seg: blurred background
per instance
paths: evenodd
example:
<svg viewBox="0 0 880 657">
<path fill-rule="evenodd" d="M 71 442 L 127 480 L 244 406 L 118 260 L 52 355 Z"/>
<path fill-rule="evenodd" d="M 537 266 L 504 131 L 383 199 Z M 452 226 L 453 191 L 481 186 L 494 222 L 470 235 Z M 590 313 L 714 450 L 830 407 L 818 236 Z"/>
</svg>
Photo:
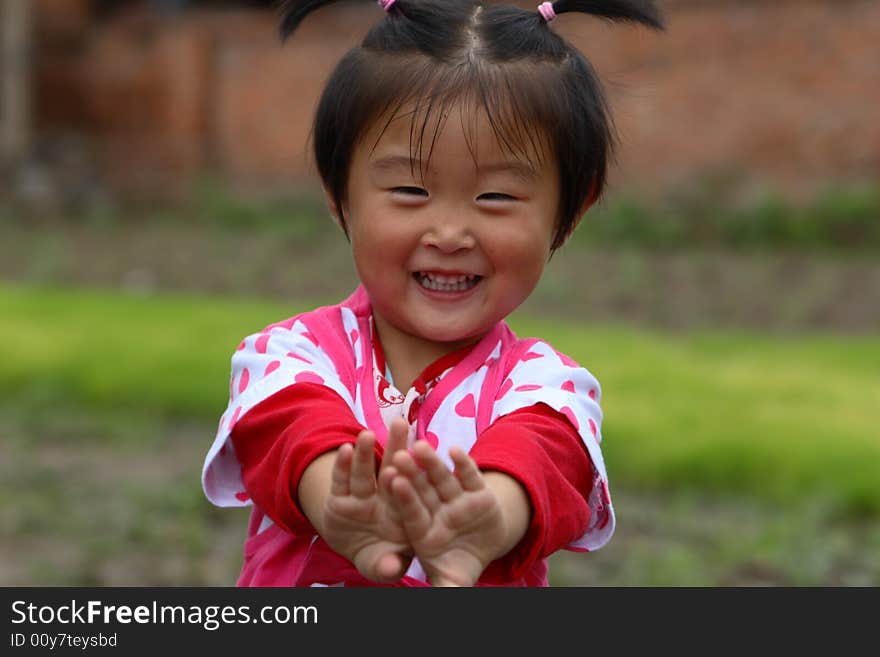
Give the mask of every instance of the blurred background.
<svg viewBox="0 0 880 657">
<path fill-rule="evenodd" d="M 557 585 L 880 585 L 880 227 L 880 3 L 875 0 L 660 0 L 669 26 L 662 34 L 573 15 L 560 16 L 552 28 L 581 47 L 605 83 L 621 140 L 606 197 L 553 260 L 534 295 L 510 320 L 518 334 L 542 336 L 589 368 L 603 383 L 605 450 L 619 530 L 605 549 L 590 555 L 559 553 L 552 558 L 551 581 Z M 321 86 L 338 59 L 383 15 L 373 2 L 343 3 L 311 15 L 289 43 L 281 47 L 274 2 L 219 0 L 0 0 L 0 585 L 230 585 L 239 570 L 247 511 L 211 508 L 200 491 L 200 469 L 228 393 L 229 357 L 242 336 L 295 313 L 344 298 L 357 283 L 345 240 L 329 220 L 308 148 L 311 118 Z"/>
</svg>

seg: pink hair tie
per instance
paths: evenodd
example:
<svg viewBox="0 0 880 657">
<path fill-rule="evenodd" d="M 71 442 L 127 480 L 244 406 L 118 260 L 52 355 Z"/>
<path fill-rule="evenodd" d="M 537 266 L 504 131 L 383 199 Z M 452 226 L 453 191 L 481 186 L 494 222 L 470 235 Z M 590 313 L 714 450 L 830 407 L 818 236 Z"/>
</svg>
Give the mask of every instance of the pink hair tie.
<svg viewBox="0 0 880 657">
<path fill-rule="evenodd" d="M 381 6 L 387 13 L 394 4 L 396 0 L 377 0 L 377 4 Z"/>
<path fill-rule="evenodd" d="M 552 3 L 546 1 L 538 6 L 538 12 L 542 15 L 546 22 L 551 22 L 556 16 Z"/>
</svg>

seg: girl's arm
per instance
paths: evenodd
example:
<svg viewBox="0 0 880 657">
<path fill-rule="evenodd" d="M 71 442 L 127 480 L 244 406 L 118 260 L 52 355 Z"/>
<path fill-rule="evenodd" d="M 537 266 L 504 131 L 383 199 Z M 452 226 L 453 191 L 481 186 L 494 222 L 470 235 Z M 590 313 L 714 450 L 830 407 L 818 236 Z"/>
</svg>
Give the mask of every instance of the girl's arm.
<svg viewBox="0 0 880 657">
<path fill-rule="evenodd" d="M 338 450 L 334 450 L 320 455 L 308 465 L 304 471 L 296 488 L 298 492 L 299 505 L 303 513 L 319 535 L 324 535 L 323 511 L 329 494 L 331 477 Z"/>
<path fill-rule="evenodd" d="M 499 504 L 504 530 L 504 537 L 497 545 L 495 554 L 491 556 L 491 562 L 507 554 L 522 540 L 529 526 L 532 513 L 532 508 L 527 491 L 517 479 L 503 472 L 497 471 L 483 471 L 483 478 L 488 488 L 492 491 Z"/>
<path fill-rule="evenodd" d="M 593 485 L 594 469 L 580 435 L 566 418 L 542 403 L 502 416 L 484 432 L 469 453 L 486 477 L 508 476 L 526 493 L 530 512 L 526 527 L 519 541 L 486 569 L 480 581 L 484 583 L 499 583 L 517 579 L 526 573 L 537 560 L 547 557 L 581 536 L 589 524 L 591 516 L 588 500 Z"/>
<path fill-rule="evenodd" d="M 242 477 L 247 492 L 258 507 L 278 525 L 293 533 L 321 533 L 312 521 L 320 522 L 319 515 L 313 510 L 305 512 L 300 495 L 301 480 L 307 469 L 314 464 L 309 486 L 329 490 L 321 481 L 337 449 L 344 444 L 354 444 L 363 429 L 342 399 L 331 389 L 316 383 L 299 383 L 284 389 L 264 400 L 238 421 L 230 437 L 242 469 Z M 375 455 L 377 462 L 383 454 L 377 445 Z"/>
</svg>

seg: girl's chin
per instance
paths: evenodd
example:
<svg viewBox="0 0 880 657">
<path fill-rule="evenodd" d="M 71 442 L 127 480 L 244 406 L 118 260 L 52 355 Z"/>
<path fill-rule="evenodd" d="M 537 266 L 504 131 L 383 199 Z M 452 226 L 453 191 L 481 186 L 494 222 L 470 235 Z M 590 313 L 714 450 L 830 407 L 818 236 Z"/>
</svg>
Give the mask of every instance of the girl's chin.
<svg viewBox="0 0 880 657">
<path fill-rule="evenodd" d="M 417 325 L 413 326 L 411 333 L 425 340 L 437 343 L 459 343 L 476 342 L 490 329 L 477 326 L 457 327 L 447 326 L 427 325 L 423 322 L 419 322 Z"/>
<path fill-rule="evenodd" d="M 384 308 L 384 313 L 374 305 L 374 312 L 379 311 L 387 323 L 391 324 L 399 331 L 419 339 L 435 343 L 473 343 L 479 341 L 502 317 L 494 319 L 484 316 L 476 316 L 473 308 L 456 308 L 454 303 L 447 307 L 438 307 L 431 303 L 426 304 L 419 299 L 410 297 L 403 308 Z"/>
</svg>

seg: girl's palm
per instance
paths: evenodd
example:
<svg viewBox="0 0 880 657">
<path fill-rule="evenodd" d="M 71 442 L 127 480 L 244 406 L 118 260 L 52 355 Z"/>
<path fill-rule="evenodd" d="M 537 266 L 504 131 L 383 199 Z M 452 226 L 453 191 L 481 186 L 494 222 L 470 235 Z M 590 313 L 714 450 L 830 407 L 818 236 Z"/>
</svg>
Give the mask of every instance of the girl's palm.
<svg viewBox="0 0 880 657">
<path fill-rule="evenodd" d="M 418 443 L 413 451 L 424 468 L 420 468 L 409 454 L 401 453 L 394 460 L 398 473 L 392 485 L 403 526 L 420 563 L 434 586 L 469 586 L 474 584 L 494 556 L 505 535 L 504 520 L 500 504 L 473 461 L 460 450 L 453 449 L 450 453 L 456 467 L 454 473 L 449 471 L 431 447 L 425 443 Z"/>
<path fill-rule="evenodd" d="M 406 571 L 412 556 L 410 545 L 396 510 L 391 502 L 390 481 L 396 473 L 389 465 L 394 453 L 406 446 L 406 423 L 394 422 L 391 428 L 382 462 L 380 479 L 377 483 L 374 459 L 374 435 L 368 431 L 361 432 L 354 448 L 346 444 L 339 449 L 332 473 L 330 494 L 327 499 L 323 515 L 324 528 L 323 537 L 333 549 L 350 560 L 364 576 L 379 582 L 396 581 Z"/>
</svg>

